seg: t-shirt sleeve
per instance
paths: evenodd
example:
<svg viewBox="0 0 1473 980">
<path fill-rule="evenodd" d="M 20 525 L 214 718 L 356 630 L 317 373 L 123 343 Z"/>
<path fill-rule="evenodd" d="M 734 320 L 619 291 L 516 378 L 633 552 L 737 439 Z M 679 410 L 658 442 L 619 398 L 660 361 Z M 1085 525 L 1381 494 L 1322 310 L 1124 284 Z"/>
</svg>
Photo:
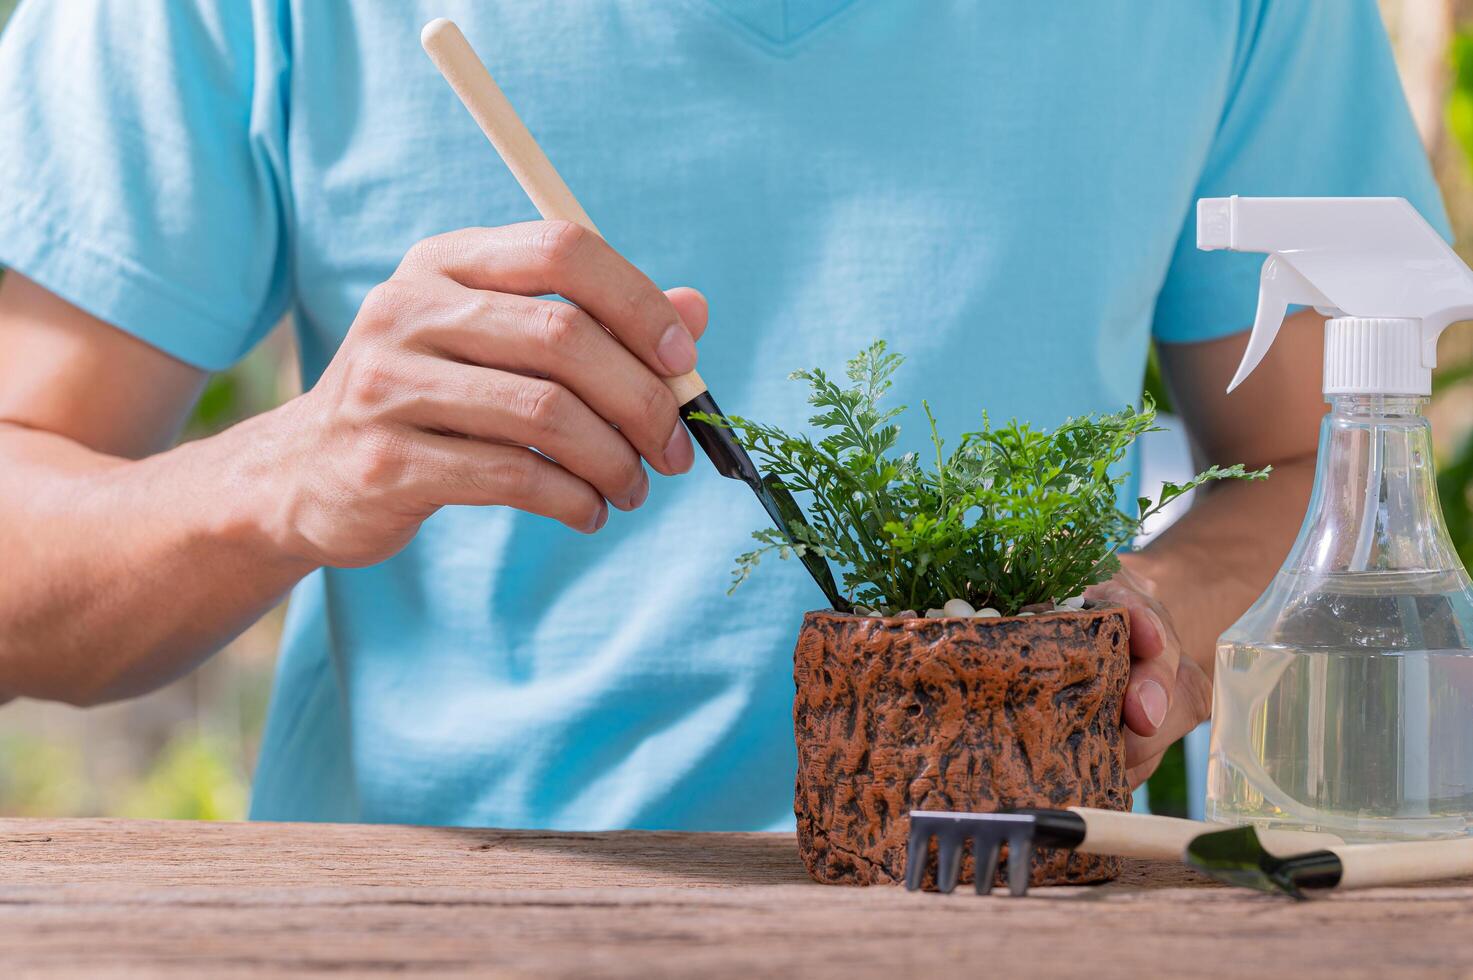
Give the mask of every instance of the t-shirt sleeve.
<svg viewBox="0 0 1473 980">
<path fill-rule="evenodd" d="M 1218 127 L 1155 308 L 1153 334 L 1161 342 L 1203 341 L 1247 329 L 1252 323 L 1264 255 L 1199 251 L 1196 247 L 1195 200 L 1202 197 L 1251 196 L 1404 196 L 1450 241 L 1451 235 L 1440 195 L 1408 108 L 1375 0 L 1262 0 L 1247 7 L 1235 70 Z"/>
<path fill-rule="evenodd" d="M 0 265 L 14 269 L 85 310 L 186 362 L 210 370 L 224 368 L 248 351 L 284 312 L 288 289 L 283 227 L 286 210 L 282 86 L 286 59 L 266 2 L 186 0 L 138 3 L 133 0 L 26 0 L 0 35 Z"/>
</svg>

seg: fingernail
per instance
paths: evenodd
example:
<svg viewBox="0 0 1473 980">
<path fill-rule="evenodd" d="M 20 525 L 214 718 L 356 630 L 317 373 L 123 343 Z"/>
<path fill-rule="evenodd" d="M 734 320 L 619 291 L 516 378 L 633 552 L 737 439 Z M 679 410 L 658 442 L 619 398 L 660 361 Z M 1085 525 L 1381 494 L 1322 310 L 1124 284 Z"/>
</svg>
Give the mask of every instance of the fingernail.
<svg viewBox="0 0 1473 980">
<path fill-rule="evenodd" d="M 1140 685 L 1137 692 L 1137 696 L 1146 715 L 1153 727 L 1159 728 L 1166 718 L 1168 707 L 1168 698 L 1165 689 L 1157 682 L 1153 680 L 1147 680 Z"/>
<path fill-rule="evenodd" d="M 1163 623 L 1159 616 L 1151 609 L 1143 610 L 1155 633 L 1157 642 L 1163 644 L 1165 643 L 1166 635 L 1166 631 Z"/>
<path fill-rule="evenodd" d="M 586 533 L 594 533 L 601 529 L 607 522 L 609 516 L 608 507 L 606 502 L 601 502 L 599 512 L 587 528 Z"/>
<path fill-rule="evenodd" d="M 663 457 L 668 468 L 677 473 L 683 473 L 689 470 L 693 463 L 694 458 L 692 444 L 683 424 L 678 421 L 663 451 Z"/>
<path fill-rule="evenodd" d="M 641 473 L 641 485 L 631 496 L 629 500 L 627 509 L 632 510 L 637 508 L 643 504 L 648 497 L 650 486 L 648 475 Z"/>
<path fill-rule="evenodd" d="M 686 328 L 679 323 L 667 328 L 656 348 L 657 356 L 668 371 L 673 375 L 684 375 L 695 368 L 697 357 L 695 344 Z"/>
</svg>

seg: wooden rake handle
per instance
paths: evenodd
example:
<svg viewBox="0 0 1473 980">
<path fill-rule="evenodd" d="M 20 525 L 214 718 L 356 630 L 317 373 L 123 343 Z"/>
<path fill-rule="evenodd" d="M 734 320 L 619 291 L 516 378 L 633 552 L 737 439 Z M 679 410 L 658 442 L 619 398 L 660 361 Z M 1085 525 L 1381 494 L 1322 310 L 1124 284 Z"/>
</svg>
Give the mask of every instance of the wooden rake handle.
<svg viewBox="0 0 1473 980">
<path fill-rule="evenodd" d="M 597 228 L 567 186 L 455 23 L 442 17 L 432 21 L 422 29 L 421 42 L 424 49 L 498 153 L 544 219 L 571 221 L 599 234 Z M 682 407 L 708 389 L 699 374 L 694 371 L 681 376 L 662 378 Z"/>
</svg>

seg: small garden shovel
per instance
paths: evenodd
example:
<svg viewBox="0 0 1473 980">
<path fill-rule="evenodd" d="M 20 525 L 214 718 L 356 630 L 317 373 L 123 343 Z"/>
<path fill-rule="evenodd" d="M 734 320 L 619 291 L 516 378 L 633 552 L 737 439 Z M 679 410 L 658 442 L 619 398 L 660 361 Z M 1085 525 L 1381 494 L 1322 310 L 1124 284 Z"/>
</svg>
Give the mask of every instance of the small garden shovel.
<svg viewBox="0 0 1473 980">
<path fill-rule="evenodd" d="M 1186 864 L 1224 883 L 1302 899 L 1332 890 L 1375 887 L 1473 876 L 1473 838 L 1332 846 L 1286 856 L 1270 852 L 1264 845 L 1263 832 L 1249 825 L 1200 834 L 1186 847 Z"/>
<path fill-rule="evenodd" d="M 422 46 L 513 174 L 544 219 L 570 221 L 598 234 L 596 227 L 553 166 L 457 26 L 444 18 L 427 23 L 421 34 Z M 665 380 L 680 406 L 680 416 L 693 437 L 723 476 L 748 484 L 778 528 L 794 546 L 799 546 L 792 527 L 808 523 L 793 495 L 776 478 L 761 475 L 749 455 L 728 430 L 691 417 L 697 413 L 719 417 L 723 415 L 700 376 L 695 372 Z M 825 559 L 812 549 L 797 548 L 803 564 L 835 610 L 847 612 L 852 608 L 840 593 Z"/>
</svg>

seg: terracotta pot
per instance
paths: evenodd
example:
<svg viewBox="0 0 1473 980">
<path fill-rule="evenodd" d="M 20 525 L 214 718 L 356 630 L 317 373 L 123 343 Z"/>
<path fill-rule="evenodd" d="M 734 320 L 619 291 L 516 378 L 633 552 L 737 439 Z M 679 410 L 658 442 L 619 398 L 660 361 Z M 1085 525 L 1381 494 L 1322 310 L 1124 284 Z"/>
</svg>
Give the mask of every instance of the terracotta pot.
<svg viewBox="0 0 1473 980">
<path fill-rule="evenodd" d="M 1079 805 L 1121 810 L 1130 808 L 1120 713 L 1129 668 L 1128 619 L 1119 607 L 1104 606 L 1080 611 L 988 619 L 876 619 L 819 610 L 806 615 L 795 653 L 795 729 L 798 757 L 795 805 L 800 853 L 810 873 L 820 883 L 866 884 L 903 882 L 908 811 L 915 809 L 987 811 L 1010 807 L 1063 807 Z M 1034 855 L 1033 885 L 1107 880 L 1119 874 L 1119 859 L 1050 850 Z M 969 852 L 961 880 L 971 881 L 973 862 Z"/>
</svg>

